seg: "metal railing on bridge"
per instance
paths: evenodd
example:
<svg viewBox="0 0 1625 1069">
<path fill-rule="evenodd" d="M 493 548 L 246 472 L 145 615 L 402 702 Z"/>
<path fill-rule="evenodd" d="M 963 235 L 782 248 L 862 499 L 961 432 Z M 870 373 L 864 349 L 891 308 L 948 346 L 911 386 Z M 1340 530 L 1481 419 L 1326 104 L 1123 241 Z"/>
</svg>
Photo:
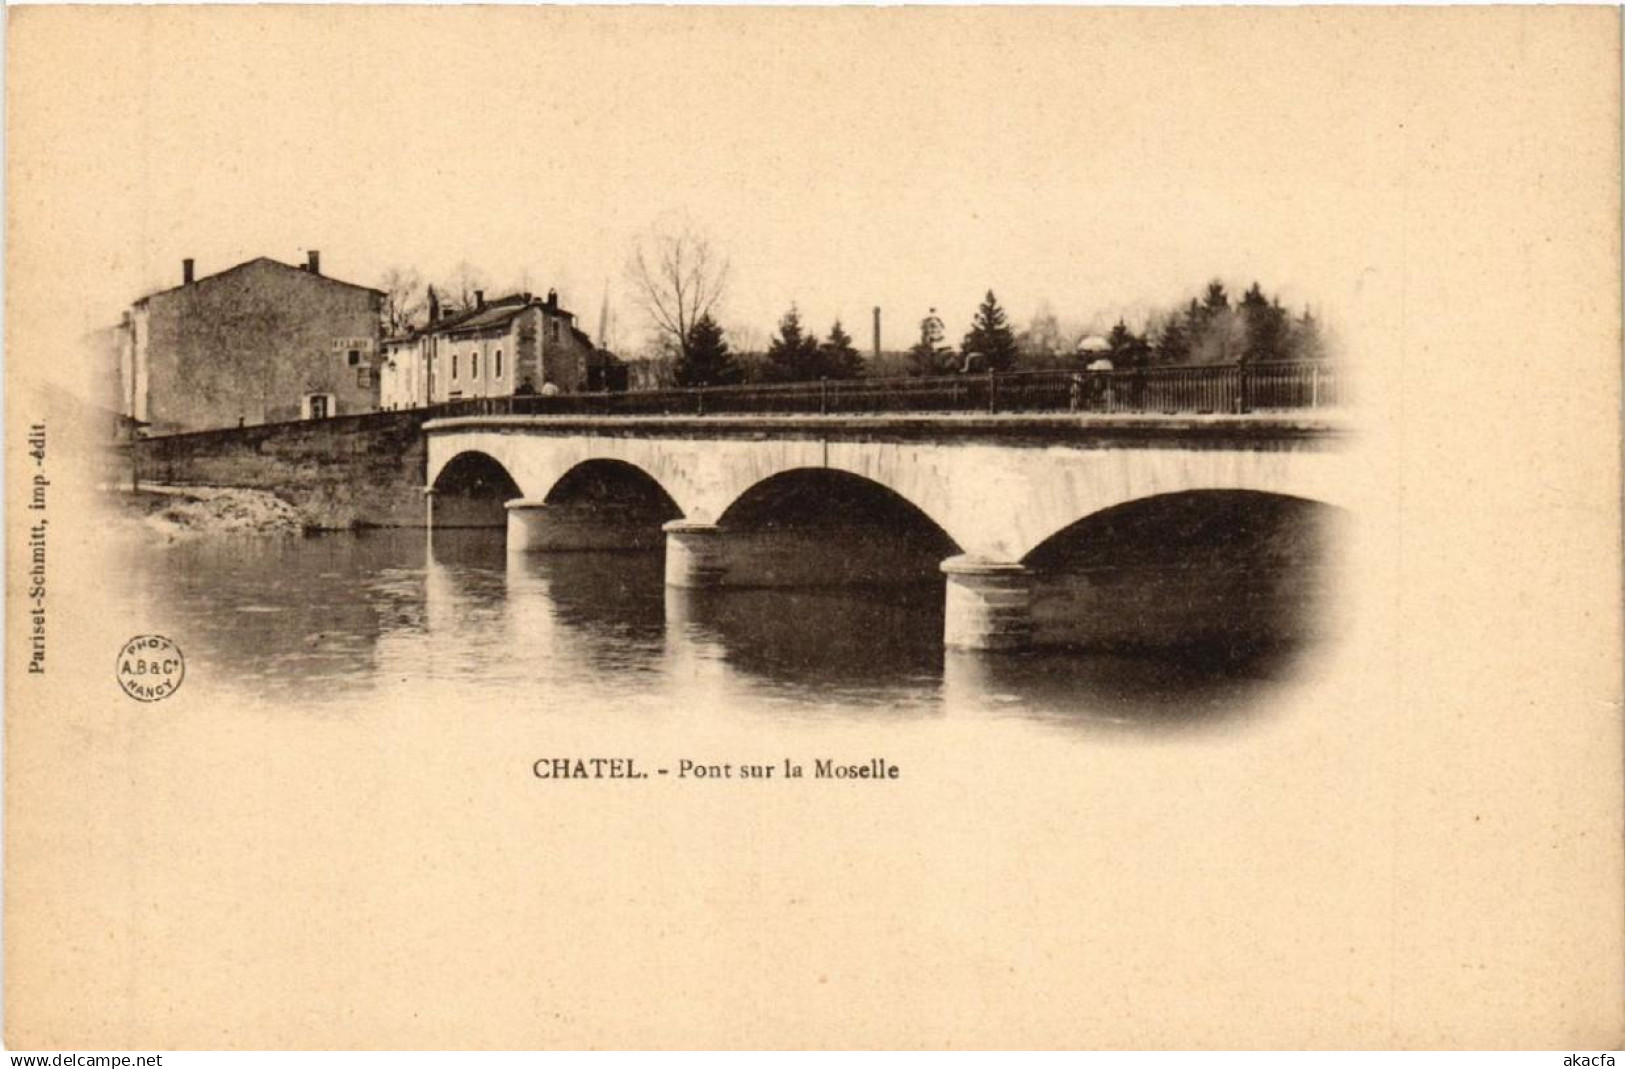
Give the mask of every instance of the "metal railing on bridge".
<svg viewBox="0 0 1625 1069">
<path fill-rule="evenodd" d="M 525 395 L 454 400 L 431 406 L 437 417 L 525 415 L 613 416 L 792 414 L 853 415 L 897 413 L 972 413 L 1233 414 L 1329 408 L 1342 403 L 1342 382 L 1336 365 L 1325 362 L 1275 362 L 1250 365 L 1181 366 L 1115 370 L 1052 370 L 709 387 L 677 388 L 638 392 Z"/>
</svg>

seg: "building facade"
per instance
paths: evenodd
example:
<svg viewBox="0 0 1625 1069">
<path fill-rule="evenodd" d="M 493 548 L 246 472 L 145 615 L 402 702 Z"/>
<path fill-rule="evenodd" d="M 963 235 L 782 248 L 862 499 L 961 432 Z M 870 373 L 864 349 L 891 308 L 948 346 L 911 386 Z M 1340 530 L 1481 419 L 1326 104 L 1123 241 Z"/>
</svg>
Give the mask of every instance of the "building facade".
<svg viewBox="0 0 1625 1069">
<path fill-rule="evenodd" d="M 311 251 L 306 264 L 295 267 L 263 256 L 204 278 L 194 278 L 192 260 L 184 260 L 182 285 L 143 297 L 126 314 L 119 330 L 120 413 L 147 426 L 149 435 L 376 411 L 379 406 L 379 328 L 382 292 L 321 275 L 319 253 Z"/>
<path fill-rule="evenodd" d="M 587 335 L 575 326 L 575 315 L 561 308 L 553 291 L 544 300 L 524 292 L 487 303 L 479 292 L 472 307 L 443 315 L 431 291 L 429 324 L 409 335 L 383 340 L 380 370 L 380 407 L 388 411 L 463 399 L 608 388 L 605 370 L 615 359 L 595 349 Z"/>
<path fill-rule="evenodd" d="M 391 411 L 421 407 L 427 404 L 427 365 L 426 354 L 429 348 L 429 338 L 420 332 L 407 335 L 384 338 L 381 343 L 381 358 L 379 370 L 380 392 L 380 409 Z"/>
</svg>

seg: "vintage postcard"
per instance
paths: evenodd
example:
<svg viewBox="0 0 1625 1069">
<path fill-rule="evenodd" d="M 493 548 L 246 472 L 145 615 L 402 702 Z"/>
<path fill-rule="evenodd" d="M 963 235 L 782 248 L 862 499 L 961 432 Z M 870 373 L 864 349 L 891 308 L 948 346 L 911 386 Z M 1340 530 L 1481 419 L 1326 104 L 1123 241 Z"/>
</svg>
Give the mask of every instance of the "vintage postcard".
<svg viewBox="0 0 1625 1069">
<path fill-rule="evenodd" d="M 1625 1023 L 1620 555 L 1620 13 L 1606 8 L 1393 9 L 61 7 L 12 8 L 7 32 L 5 1041 L 12 1050 L 701 1047 L 1617 1048 Z"/>
</svg>

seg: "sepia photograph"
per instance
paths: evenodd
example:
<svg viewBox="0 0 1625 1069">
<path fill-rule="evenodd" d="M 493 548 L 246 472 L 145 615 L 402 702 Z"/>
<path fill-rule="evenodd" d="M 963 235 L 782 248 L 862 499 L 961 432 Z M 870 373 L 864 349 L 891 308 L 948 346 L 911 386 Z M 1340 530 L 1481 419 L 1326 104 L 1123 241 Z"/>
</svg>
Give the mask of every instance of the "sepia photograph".
<svg viewBox="0 0 1625 1069">
<path fill-rule="evenodd" d="M 9 1050 L 838 1049 L 1617 1049 L 1625 1026 L 1625 774 L 1621 731 L 1619 11 L 1606 8 L 1041 8 L 39 7 L 10 8 L 7 27 L 5 1042 Z"/>
</svg>

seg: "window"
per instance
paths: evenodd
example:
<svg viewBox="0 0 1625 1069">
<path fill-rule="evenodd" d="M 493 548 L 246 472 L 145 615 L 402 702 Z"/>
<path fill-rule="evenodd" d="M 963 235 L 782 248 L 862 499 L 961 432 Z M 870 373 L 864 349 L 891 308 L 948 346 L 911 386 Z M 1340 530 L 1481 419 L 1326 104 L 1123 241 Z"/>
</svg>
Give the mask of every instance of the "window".
<svg viewBox="0 0 1625 1069">
<path fill-rule="evenodd" d="M 455 382 L 458 378 L 459 358 L 458 354 L 454 352 L 451 358 L 451 380 Z"/>
<path fill-rule="evenodd" d="M 502 363 L 502 353 L 499 348 L 494 355 L 494 379 L 501 379 L 503 374 Z"/>
<path fill-rule="evenodd" d="M 368 367 L 362 366 L 357 368 L 356 383 L 358 387 L 366 388 L 371 386 L 370 370 Z"/>
<path fill-rule="evenodd" d="M 471 378 L 479 378 L 479 353 L 476 351 L 471 354 L 470 371 Z"/>
<path fill-rule="evenodd" d="M 347 357 L 349 366 L 354 367 L 360 365 L 361 355 L 359 350 L 355 349 L 348 350 Z"/>
</svg>

